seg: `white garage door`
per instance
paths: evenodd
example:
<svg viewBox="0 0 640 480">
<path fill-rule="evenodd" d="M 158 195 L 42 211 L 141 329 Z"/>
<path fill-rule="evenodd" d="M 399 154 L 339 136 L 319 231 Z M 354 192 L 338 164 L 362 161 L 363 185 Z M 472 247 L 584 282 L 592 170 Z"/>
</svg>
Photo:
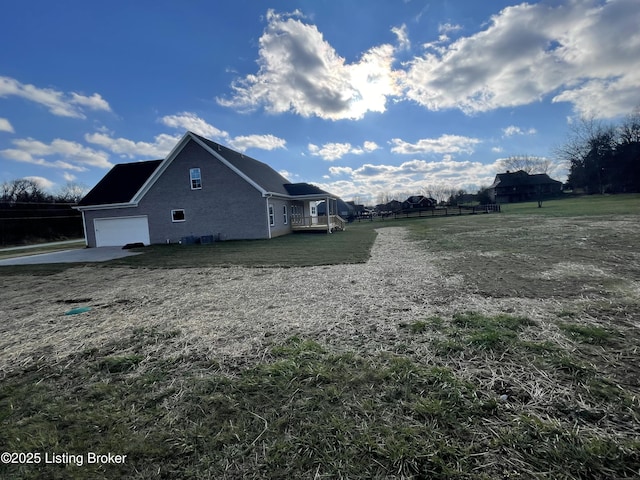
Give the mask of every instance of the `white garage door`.
<svg viewBox="0 0 640 480">
<path fill-rule="evenodd" d="M 94 224 L 96 243 L 96 247 L 113 246 L 123 246 L 127 244 L 141 242 L 148 246 L 150 242 L 147 216 L 137 216 L 135 217 L 127 217 L 100 219 L 95 219 Z"/>
</svg>

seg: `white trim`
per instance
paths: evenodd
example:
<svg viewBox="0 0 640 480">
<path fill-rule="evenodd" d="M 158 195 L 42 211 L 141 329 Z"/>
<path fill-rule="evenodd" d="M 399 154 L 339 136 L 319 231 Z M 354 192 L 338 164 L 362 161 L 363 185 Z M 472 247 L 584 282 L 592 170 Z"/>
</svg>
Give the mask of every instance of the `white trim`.
<svg viewBox="0 0 640 480">
<path fill-rule="evenodd" d="M 285 203 L 283 206 L 283 213 L 284 225 L 288 225 L 288 211 L 287 206 Z"/>
<path fill-rule="evenodd" d="M 269 223 L 270 227 L 272 227 L 276 225 L 275 216 L 275 209 L 273 204 L 268 204 L 268 209 Z"/>
<path fill-rule="evenodd" d="M 265 200 L 267 201 L 265 202 L 266 208 L 266 222 L 268 234 L 268 239 L 271 239 L 272 237 L 271 227 L 269 217 L 269 198 L 268 196 Z"/>
<path fill-rule="evenodd" d="M 138 206 L 137 202 L 133 203 L 122 203 L 112 204 L 96 205 L 80 206 L 76 206 L 72 207 L 72 208 L 82 212 L 89 210 L 103 210 L 121 208 L 134 208 Z"/>
<path fill-rule="evenodd" d="M 137 205 L 155 183 L 162 175 L 176 156 L 177 156 L 187 143 L 189 139 L 193 138 L 190 132 L 186 132 L 181 139 L 160 164 L 135 195 L 132 199 L 131 203 L 135 203 Z"/>
<path fill-rule="evenodd" d="M 82 216 L 83 228 L 84 237 L 85 243 L 85 247 L 88 247 L 88 242 L 87 227 L 86 223 L 85 212 L 83 211 L 81 211 Z"/>
<path fill-rule="evenodd" d="M 181 223 L 186 221 L 186 216 L 185 209 L 181 208 L 177 208 L 179 209 L 171 209 L 171 219 L 172 223 Z M 180 220 L 178 220 L 174 219 L 174 212 L 182 212 L 183 214 L 183 218 Z"/>
<path fill-rule="evenodd" d="M 190 184 L 191 190 L 202 190 L 202 177 L 201 168 L 199 167 L 193 167 L 189 169 L 189 174 Z M 199 186 L 194 187 L 194 180 L 198 180 Z M 193 174 L 196 170 L 198 174 L 198 176 L 196 179 Z"/>
<path fill-rule="evenodd" d="M 235 173 L 243 179 L 257 190 L 263 194 L 263 196 L 269 193 L 265 190 L 257 183 L 240 170 L 227 160 L 221 155 L 199 139 L 195 136 L 191 136 L 192 139 L 221 162 L 229 168 Z"/>
</svg>

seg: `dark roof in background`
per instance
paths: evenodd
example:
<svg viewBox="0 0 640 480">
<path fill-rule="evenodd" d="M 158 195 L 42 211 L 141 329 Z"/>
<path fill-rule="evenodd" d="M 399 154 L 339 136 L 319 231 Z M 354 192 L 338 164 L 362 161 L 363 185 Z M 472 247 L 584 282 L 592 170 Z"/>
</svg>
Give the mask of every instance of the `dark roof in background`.
<svg viewBox="0 0 640 480">
<path fill-rule="evenodd" d="M 79 206 L 98 205 L 103 205 L 129 202 L 153 173 L 163 160 L 148 161 L 120 164 L 115 165 L 100 181 L 78 204 Z"/>
<path fill-rule="evenodd" d="M 552 179 L 546 174 L 535 174 L 531 175 L 521 170 L 514 172 L 509 172 L 497 174 L 494 183 L 488 188 L 494 188 L 498 186 L 503 187 L 509 187 L 525 185 L 536 185 L 554 183 L 562 183 L 553 179 Z"/>
<path fill-rule="evenodd" d="M 295 196 L 308 195 L 327 195 L 332 196 L 331 194 L 325 191 L 314 185 L 306 183 L 285 183 L 284 187 L 289 195 Z"/>
<path fill-rule="evenodd" d="M 287 194 L 287 190 L 284 187 L 289 181 L 268 165 L 243 154 L 198 135 L 192 134 L 218 153 L 244 174 L 267 191 L 276 193 Z"/>
</svg>

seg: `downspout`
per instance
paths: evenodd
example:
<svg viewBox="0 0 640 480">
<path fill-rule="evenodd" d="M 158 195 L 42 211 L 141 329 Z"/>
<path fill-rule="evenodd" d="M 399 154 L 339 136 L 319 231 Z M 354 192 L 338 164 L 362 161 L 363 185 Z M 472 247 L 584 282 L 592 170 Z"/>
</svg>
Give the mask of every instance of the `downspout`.
<svg viewBox="0 0 640 480">
<path fill-rule="evenodd" d="M 327 220 L 327 233 L 330 234 L 331 232 L 330 212 L 330 200 L 328 196 L 325 201 L 326 210 Z"/>
<path fill-rule="evenodd" d="M 81 211 L 83 224 L 83 230 L 85 242 L 85 247 L 88 247 L 88 242 L 87 229 L 85 215 L 85 210 Z"/>
<path fill-rule="evenodd" d="M 266 219 L 268 231 L 268 239 L 272 239 L 271 228 L 270 218 L 269 211 L 269 201 L 272 197 L 272 193 L 268 193 L 265 195 L 266 203 Z M 275 210 L 274 212 L 274 219 L 275 217 Z"/>
</svg>

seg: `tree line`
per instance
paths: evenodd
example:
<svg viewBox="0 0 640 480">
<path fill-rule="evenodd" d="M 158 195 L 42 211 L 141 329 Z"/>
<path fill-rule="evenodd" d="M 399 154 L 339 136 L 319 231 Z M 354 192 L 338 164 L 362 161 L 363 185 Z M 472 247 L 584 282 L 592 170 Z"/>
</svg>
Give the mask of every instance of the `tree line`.
<svg viewBox="0 0 640 480">
<path fill-rule="evenodd" d="M 55 194 L 48 193 L 33 180 L 24 178 L 3 182 L 0 186 L 0 245 L 11 245 L 44 241 L 52 241 L 83 237 L 82 217 L 80 213 L 73 208 L 85 193 L 85 189 L 78 185 L 69 183 Z"/>
<path fill-rule="evenodd" d="M 573 125 L 567 142 L 557 149 L 556 155 L 569 166 L 569 172 L 567 185 L 574 190 L 580 190 L 587 194 L 600 193 L 619 193 L 640 192 L 640 108 L 637 109 L 618 124 L 607 124 L 591 119 L 583 119 Z"/>
</svg>

